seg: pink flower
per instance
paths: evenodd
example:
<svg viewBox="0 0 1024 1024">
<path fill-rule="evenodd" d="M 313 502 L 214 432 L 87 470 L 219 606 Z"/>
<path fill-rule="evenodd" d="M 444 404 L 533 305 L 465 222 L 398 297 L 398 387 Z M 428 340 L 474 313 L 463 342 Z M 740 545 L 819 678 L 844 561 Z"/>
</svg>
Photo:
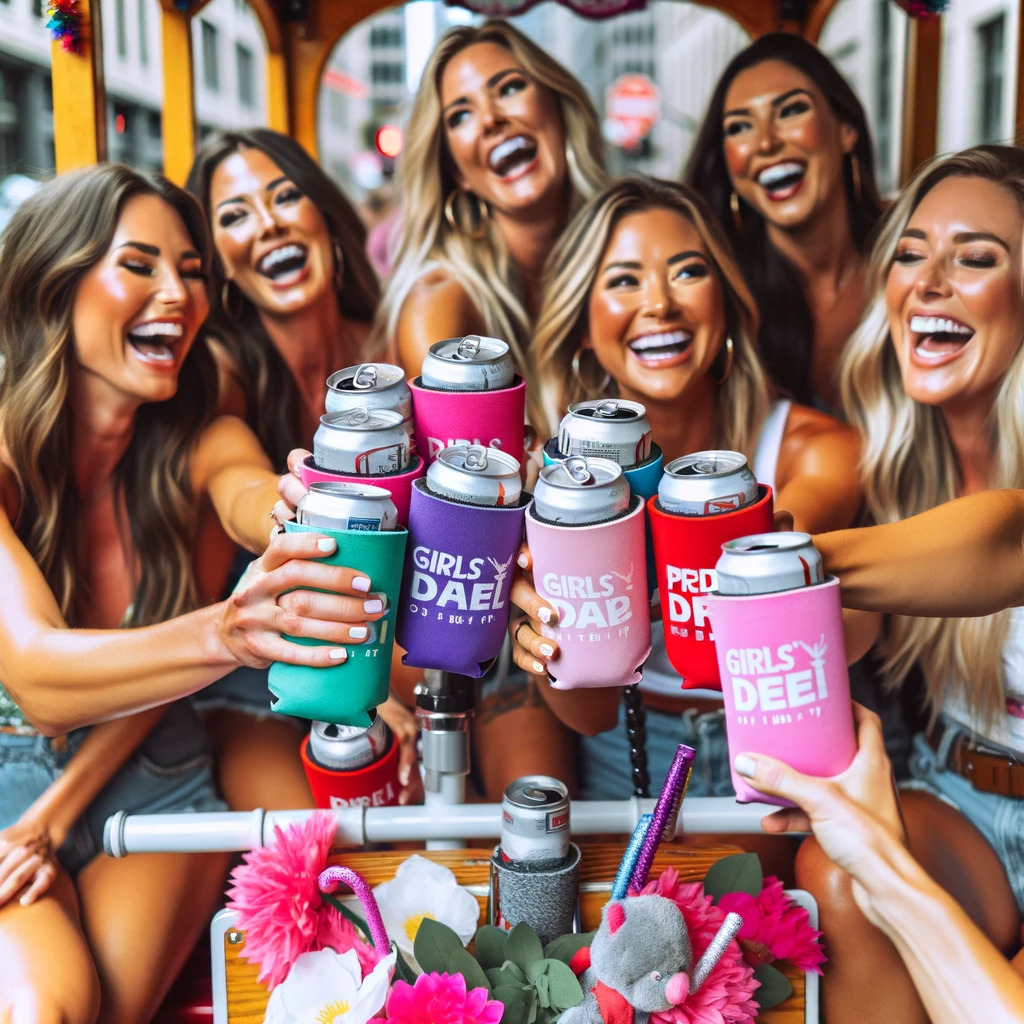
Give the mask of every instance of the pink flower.
<svg viewBox="0 0 1024 1024">
<path fill-rule="evenodd" d="M 788 960 L 804 971 L 811 970 L 821 974 L 821 964 L 827 959 L 819 941 L 821 933 L 810 926 L 807 911 L 793 902 L 785 893 L 781 882 L 772 875 L 765 879 L 761 892 L 755 898 L 746 893 L 728 893 L 719 898 L 718 907 L 727 913 L 733 910 L 745 919 L 737 938 L 748 961 L 756 966 L 777 959 Z"/>
<path fill-rule="evenodd" d="M 758 1004 L 752 997 L 759 983 L 754 979 L 752 969 L 745 963 L 736 942 L 730 945 L 701 988 L 687 997 L 683 1004 L 665 1012 L 651 1014 L 652 1024 L 752 1024 L 758 1011 Z M 681 910 L 689 933 L 694 961 L 698 960 L 712 940 L 727 912 L 715 905 L 699 883 L 679 883 L 677 870 L 666 868 L 659 878 L 645 886 L 639 895 L 661 895 L 673 900 Z"/>
<path fill-rule="evenodd" d="M 335 817 L 324 811 L 292 824 L 287 829 L 275 828 L 275 843 L 243 854 L 243 863 L 232 871 L 228 907 L 238 914 L 238 927 L 246 932 L 244 958 L 260 964 L 259 980 L 272 988 L 284 981 L 292 964 L 303 953 L 327 949 L 342 953 L 352 949 L 356 952 L 364 976 L 371 971 L 379 959 L 372 947 L 361 940 L 352 924 L 322 899 L 317 883 L 319 873 L 324 869 L 336 829 Z"/>
<path fill-rule="evenodd" d="M 400 980 L 395 982 L 389 995 L 386 1008 L 388 1024 L 498 1024 L 502 1017 L 504 1006 L 500 1001 L 489 1000 L 486 988 L 475 988 L 467 993 L 465 978 L 461 975 L 432 973 L 419 975 L 412 986 Z"/>
</svg>

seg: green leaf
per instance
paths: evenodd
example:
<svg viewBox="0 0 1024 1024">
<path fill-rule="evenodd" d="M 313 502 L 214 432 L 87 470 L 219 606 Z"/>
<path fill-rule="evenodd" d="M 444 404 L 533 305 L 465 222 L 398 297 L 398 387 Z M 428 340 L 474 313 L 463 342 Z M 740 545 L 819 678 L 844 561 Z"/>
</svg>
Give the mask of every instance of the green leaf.
<svg viewBox="0 0 1024 1024">
<path fill-rule="evenodd" d="M 352 924 L 357 930 L 366 943 L 373 945 L 368 927 L 363 919 L 344 903 L 334 895 L 321 893 L 321 898 Z"/>
<path fill-rule="evenodd" d="M 515 926 L 507 936 L 505 948 L 505 956 L 524 970 L 532 963 L 543 958 L 543 948 L 537 935 L 528 924 L 522 922 Z"/>
<path fill-rule="evenodd" d="M 499 986 L 507 985 L 510 983 L 508 977 L 498 968 L 488 968 L 484 970 L 492 990 Z"/>
<path fill-rule="evenodd" d="M 446 971 L 450 974 L 460 974 L 465 978 L 467 990 L 478 988 L 484 988 L 490 992 L 491 985 L 484 971 L 473 957 L 465 949 L 461 948 L 448 955 L 446 962 Z"/>
<path fill-rule="evenodd" d="M 529 1006 L 527 1002 L 527 993 L 519 986 L 500 985 L 493 988 L 492 997 L 502 1002 L 505 1008 L 502 1017 L 502 1024 L 526 1024 L 529 1011 Z"/>
<path fill-rule="evenodd" d="M 585 933 L 572 933 L 555 938 L 544 950 L 545 958 L 559 960 L 567 965 L 579 949 L 592 944 L 596 931 L 592 931 Z"/>
<path fill-rule="evenodd" d="M 584 998 L 584 993 L 573 971 L 565 964 L 558 960 L 552 959 L 545 960 L 550 1005 L 563 1011 L 580 1004 Z"/>
<path fill-rule="evenodd" d="M 414 984 L 416 977 L 418 976 L 416 972 L 404 957 L 402 953 L 398 948 L 396 944 L 392 943 L 392 949 L 396 952 L 397 956 L 395 971 L 395 979 L 404 981 L 410 985 Z"/>
<path fill-rule="evenodd" d="M 716 901 L 727 893 L 742 892 L 755 896 L 760 892 L 763 884 L 763 875 L 759 859 L 755 853 L 743 853 L 730 856 L 717 861 L 708 872 L 704 882 L 704 891 Z"/>
<path fill-rule="evenodd" d="M 755 991 L 754 996 L 762 1009 L 767 1009 L 775 1006 L 789 998 L 793 991 L 792 985 L 784 975 L 770 964 L 764 964 L 754 969 L 754 976 L 761 986 Z"/>
<path fill-rule="evenodd" d="M 506 960 L 500 969 L 505 984 L 510 984 L 527 985 L 527 977 L 525 971 L 511 960 Z"/>
<path fill-rule="evenodd" d="M 448 955 L 463 948 L 461 941 L 454 931 L 445 925 L 426 917 L 419 926 L 414 943 L 414 955 L 422 970 L 427 973 L 434 972 L 445 973 Z"/>
<path fill-rule="evenodd" d="M 533 982 L 538 1004 L 540 1008 L 549 1008 L 551 1004 L 549 996 L 549 991 L 548 978 L 542 969 L 536 977 L 531 979 Z"/>
<path fill-rule="evenodd" d="M 478 962 L 484 970 L 500 967 L 506 959 L 505 946 L 508 933 L 502 929 L 488 925 L 484 925 L 477 931 L 475 939 L 475 955 Z"/>
</svg>

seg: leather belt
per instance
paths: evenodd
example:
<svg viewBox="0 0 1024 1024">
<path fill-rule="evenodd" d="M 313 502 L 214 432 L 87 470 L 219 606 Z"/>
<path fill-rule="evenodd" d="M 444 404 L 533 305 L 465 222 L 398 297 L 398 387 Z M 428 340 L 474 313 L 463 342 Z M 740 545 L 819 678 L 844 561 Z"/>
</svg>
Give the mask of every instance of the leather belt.
<svg viewBox="0 0 1024 1024">
<path fill-rule="evenodd" d="M 966 733 L 958 730 L 949 745 L 945 762 L 941 767 L 965 778 L 977 791 L 1016 798 L 1024 798 L 1024 762 L 1010 755 L 972 743 Z M 938 722 L 927 730 L 926 737 L 931 748 L 941 755 L 941 744 L 948 725 Z"/>
</svg>

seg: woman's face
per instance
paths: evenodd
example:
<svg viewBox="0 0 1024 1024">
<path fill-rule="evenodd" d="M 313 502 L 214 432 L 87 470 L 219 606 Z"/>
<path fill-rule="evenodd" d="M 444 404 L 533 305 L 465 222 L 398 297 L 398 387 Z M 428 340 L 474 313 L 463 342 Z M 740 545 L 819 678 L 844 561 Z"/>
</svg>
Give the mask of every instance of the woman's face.
<svg viewBox="0 0 1024 1024">
<path fill-rule="evenodd" d="M 457 185 L 481 197 L 497 212 L 521 216 L 555 200 L 560 201 L 566 180 L 565 134 L 555 96 L 536 80 L 505 47 L 489 41 L 466 46 L 448 61 L 440 78 L 443 133 L 456 168 Z"/>
<path fill-rule="evenodd" d="M 603 253 L 588 301 L 588 335 L 585 340 L 604 370 L 618 383 L 624 395 L 661 401 L 679 398 L 697 380 L 706 375 L 725 339 L 725 315 L 721 285 L 700 234 L 691 222 L 676 211 L 663 208 L 628 214 L 618 222 Z"/>
<path fill-rule="evenodd" d="M 210 309 L 201 257 L 179 214 L 161 197 L 141 194 L 125 202 L 108 252 L 81 278 L 72 307 L 72 331 L 79 370 L 89 378 L 102 380 L 126 397 L 145 402 L 166 400 L 174 396 L 181 367 Z"/>
<path fill-rule="evenodd" d="M 941 181 L 920 200 L 901 237 L 887 278 L 886 296 L 890 333 L 908 396 L 921 403 L 939 406 L 973 400 L 991 401 L 1024 339 L 1024 265 L 1021 252 L 1024 218 L 1017 200 L 1001 186 L 979 178 L 950 177 Z"/>
<path fill-rule="evenodd" d="M 332 291 L 335 268 L 333 245 L 328 225 L 318 208 L 284 173 L 271 157 L 259 149 L 245 148 L 228 155 L 214 170 L 210 184 L 213 239 L 226 275 L 261 312 L 273 316 L 287 316 L 305 309 Z"/>
<path fill-rule="evenodd" d="M 780 60 L 768 60 L 738 73 L 726 92 L 723 117 L 724 155 L 733 188 L 740 197 L 770 223 L 782 228 L 796 228 L 808 223 L 814 216 L 828 211 L 832 199 L 843 190 L 843 160 L 857 142 L 857 130 L 836 118 L 820 88 L 800 70 Z"/>
</svg>

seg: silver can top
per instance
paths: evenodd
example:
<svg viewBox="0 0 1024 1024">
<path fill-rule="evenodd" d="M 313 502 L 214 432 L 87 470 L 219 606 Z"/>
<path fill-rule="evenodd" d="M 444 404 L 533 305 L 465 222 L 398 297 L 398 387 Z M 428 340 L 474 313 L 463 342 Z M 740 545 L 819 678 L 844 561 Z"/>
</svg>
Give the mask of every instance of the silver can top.
<svg viewBox="0 0 1024 1024">
<path fill-rule="evenodd" d="M 608 519 L 627 510 L 630 502 L 630 489 L 620 465 L 612 460 L 573 455 L 543 468 L 534 491 L 534 508 L 537 516 L 555 523 L 583 525 Z"/>
<path fill-rule="evenodd" d="M 569 404 L 568 414 L 584 418 L 596 420 L 630 422 L 646 418 L 646 409 L 642 404 L 630 401 L 618 399 L 600 399 Z"/>
<path fill-rule="evenodd" d="M 366 484 L 335 481 L 316 481 L 309 484 L 308 490 L 311 494 L 331 498 L 355 501 L 359 500 L 377 502 L 391 500 L 391 492 L 384 488 Z"/>
<path fill-rule="evenodd" d="M 510 475 L 518 475 L 520 471 L 520 464 L 514 457 L 498 449 L 479 445 L 452 445 L 441 450 L 437 455 L 435 461 L 457 469 L 488 477 L 504 477 Z"/>
<path fill-rule="evenodd" d="M 310 753 L 315 761 L 328 768 L 339 770 L 355 770 L 372 763 L 383 755 L 388 745 L 389 733 L 383 719 L 373 711 L 373 723 L 367 728 L 316 721 L 312 723 L 310 734 Z"/>
<path fill-rule="evenodd" d="M 321 426 L 329 430 L 360 431 L 375 431 L 402 428 L 403 419 L 400 413 L 386 409 L 368 409 L 361 407 L 327 413 L 320 418 Z"/>
<path fill-rule="evenodd" d="M 725 450 L 709 450 L 686 455 L 673 460 L 665 467 L 665 472 L 677 477 L 721 477 L 735 473 L 747 466 L 747 459 L 742 453 Z"/>
<path fill-rule="evenodd" d="M 405 374 L 401 367 L 386 363 L 362 363 L 333 372 L 327 379 L 327 388 L 345 392 L 365 392 L 383 391 L 405 383 Z"/>
<path fill-rule="evenodd" d="M 821 555 L 814 546 L 809 534 L 798 532 L 780 532 L 749 535 L 723 543 L 721 555 L 716 565 L 717 593 L 729 596 L 764 594 L 796 589 L 824 582 L 825 577 Z"/>
<path fill-rule="evenodd" d="M 516 378 L 509 345 L 500 339 L 476 335 L 468 335 L 461 338 L 447 339 L 430 346 L 421 368 L 421 383 L 426 387 L 444 390 L 498 390 L 510 386 Z"/>
<path fill-rule="evenodd" d="M 532 775 L 519 778 L 509 783 L 504 790 L 504 800 L 514 807 L 526 809 L 544 808 L 557 806 L 564 801 L 568 805 L 568 790 L 564 783 L 553 777 L 542 775 Z"/>
<path fill-rule="evenodd" d="M 586 488 L 588 489 L 611 484 L 623 475 L 621 466 L 611 460 L 574 455 L 544 468 L 540 473 L 547 484 L 554 487 L 577 490 Z"/>
</svg>

